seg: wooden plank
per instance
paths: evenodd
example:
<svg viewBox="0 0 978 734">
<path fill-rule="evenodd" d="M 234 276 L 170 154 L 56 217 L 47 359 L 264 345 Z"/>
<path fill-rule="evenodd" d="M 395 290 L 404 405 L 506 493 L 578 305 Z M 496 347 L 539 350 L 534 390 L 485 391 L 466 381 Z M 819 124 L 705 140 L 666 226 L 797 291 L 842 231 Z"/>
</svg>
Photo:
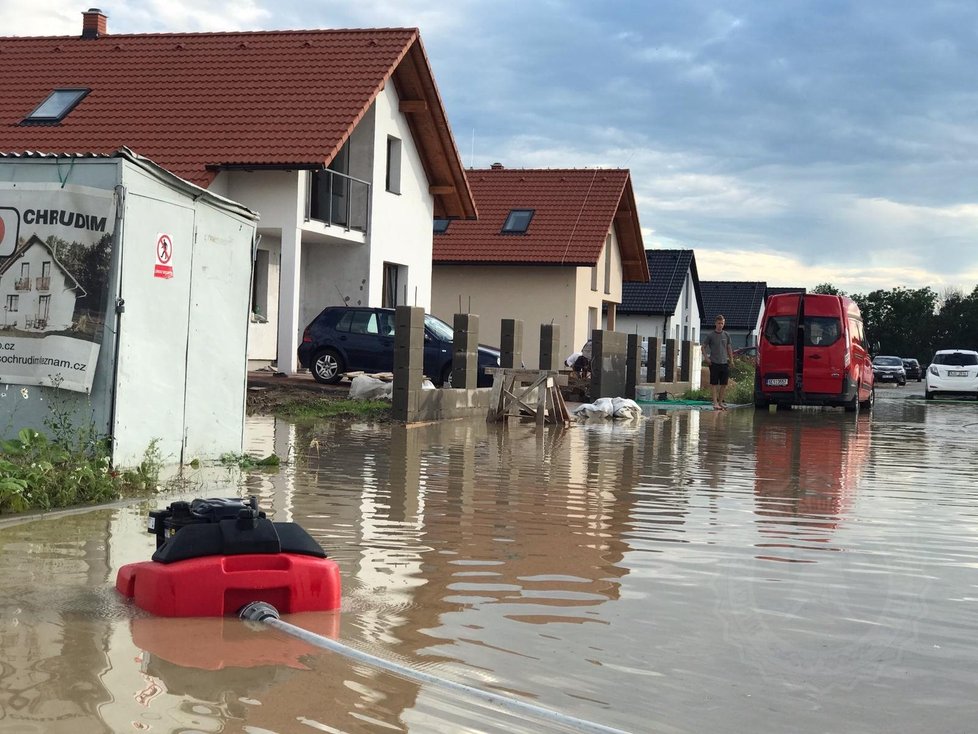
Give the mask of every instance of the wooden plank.
<svg viewBox="0 0 978 734">
<path fill-rule="evenodd" d="M 412 113 L 425 112 L 428 108 L 427 101 L 422 99 L 416 100 L 408 99 L 404 99 L 399 102 L 399 111 L 403 113 Z"/>
<path fill-rule="evenodd" d="M 567 379 L 570 372 L 566 373 L 553 370 L 541 370 L 519 369 L 495 367 L 487 367 L 483 369 L 487 374 L 506 373 L 518 377 L 523 383 L 530 382 L 536 379 L 541 375 L 552 377 L 556 380 L 558 385 L 564 386 L 568 384 Z"/>
<path fill-rule="evenodd" d="M 536 423 L 539 425 L 545 424 L 547 417 L 547 402 L 548 390 L 542 387 L 538 391 L 538 395 L 536 419 Z"/>
<path fill-rule="evenodd" d="M 491 390 L 489 404 L 489 412 L 487 416 L 487 422 L 496 422 L 501 419 L 502 399 L 502 391 L 505 378 L 503 375 L 494 375 L 493 384 Z"/>
</svg>

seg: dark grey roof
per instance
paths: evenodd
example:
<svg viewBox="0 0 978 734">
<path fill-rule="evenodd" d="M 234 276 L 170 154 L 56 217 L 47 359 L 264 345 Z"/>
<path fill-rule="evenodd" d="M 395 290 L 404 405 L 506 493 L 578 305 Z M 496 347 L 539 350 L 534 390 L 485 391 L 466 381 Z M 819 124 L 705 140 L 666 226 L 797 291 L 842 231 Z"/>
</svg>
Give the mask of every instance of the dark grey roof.
<svg viewBox="0 0 978 734">
<path fill-rule="evenodd" d="M 704 309 L 693 250 L 645 250 L 650 276 L 650 282 L 623 282 L 622 303 L 616 308 L 619 314 L 671 315 L 675 312 L 685 280 L 687 272 L 691 272 L 694 292 L 700 312 Z"/>
<path fill-rule="evenodd" d="M 716 315 L 721 314 L 725 317 L 727 330 L 751 330 L 755 328 L 766 297 L 767 287 L 765 282 L 704 281 L 700 285 L 705 307 L 701 312 L 702 316 L 701 329 L 712 328 Z"/>
</svg>

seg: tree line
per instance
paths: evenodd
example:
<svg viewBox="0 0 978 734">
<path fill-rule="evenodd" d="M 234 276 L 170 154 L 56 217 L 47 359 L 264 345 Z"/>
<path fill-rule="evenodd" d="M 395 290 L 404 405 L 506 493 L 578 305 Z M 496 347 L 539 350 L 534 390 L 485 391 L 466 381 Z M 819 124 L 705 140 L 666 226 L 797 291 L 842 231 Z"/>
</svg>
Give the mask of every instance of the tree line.
<svg viewBox="0 0 978 734">
<path fill-rule="evenodd" d="M 929 363 L 935 351 L 939 349 L 978 349 L 978 286 L 967 295 L 956 289 L 947 289 L 941 295 L 929 287 L 910 289 L 899 287 L 888 290 L 876 290 L 867 294 L 845 293 L 827 282 L 817 286 L 812 292 L 849 296 L 859 307 L 862 315 L 866 337 L 873 354 L 884 354 L 917 359 L 924 365 Z"/>
</svg>

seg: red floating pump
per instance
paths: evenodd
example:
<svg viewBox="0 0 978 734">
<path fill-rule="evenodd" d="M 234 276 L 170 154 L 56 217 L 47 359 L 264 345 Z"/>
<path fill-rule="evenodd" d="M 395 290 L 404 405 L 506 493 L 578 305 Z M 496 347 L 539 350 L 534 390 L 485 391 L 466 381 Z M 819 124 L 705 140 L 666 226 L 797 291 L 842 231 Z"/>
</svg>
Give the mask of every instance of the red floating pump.
<svg viewBox="0 0 978 734">
<path fill-rule="evenodd" d="M 165 509 L 150 512 L 148 530 L 157 536 L 157 548 L 150 561 L 127 564 L 118 571 L 116 589 L 141 608 L 155 615 L 169 617 L 212 617 L 233 615 L 250 602 L 265 601 L 284 614 L 313 611 L 327 611 L 339 608 L 341 587 L 338 567 L 308 533 L 295 523 L 271 522 L 258 508 L 256 496 L 246 502 L 237 498 L 196 499 L 191 502 L 175 502 Z"/>
</svg>

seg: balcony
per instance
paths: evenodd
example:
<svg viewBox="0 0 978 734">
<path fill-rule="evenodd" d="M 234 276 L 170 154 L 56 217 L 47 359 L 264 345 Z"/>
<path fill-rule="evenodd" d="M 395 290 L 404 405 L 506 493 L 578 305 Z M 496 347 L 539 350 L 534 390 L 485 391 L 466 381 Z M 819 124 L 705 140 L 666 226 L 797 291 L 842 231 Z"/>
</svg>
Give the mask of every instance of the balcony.
<svg viewBox="0 0 978 734">
<path fill-rule="evenodd" d="M 36 291 L 46 291 L 50 290 L 50 277 L 42 277 L 36 277 Z"/>
<path fill-rule="evenodd" d="M 335 171 L 326 169 L 312 173 L 306 215 L 308 219 L 366 234 L 369 212 L 371 183 Z"/>
<path fill-rule="evenodd" d="M 27 291 L 31 290 L 31 280 L 28 276 L 24 278 L 20 278 L 16 280 L 14 286 L 16 291 Z"/>
</svg>

